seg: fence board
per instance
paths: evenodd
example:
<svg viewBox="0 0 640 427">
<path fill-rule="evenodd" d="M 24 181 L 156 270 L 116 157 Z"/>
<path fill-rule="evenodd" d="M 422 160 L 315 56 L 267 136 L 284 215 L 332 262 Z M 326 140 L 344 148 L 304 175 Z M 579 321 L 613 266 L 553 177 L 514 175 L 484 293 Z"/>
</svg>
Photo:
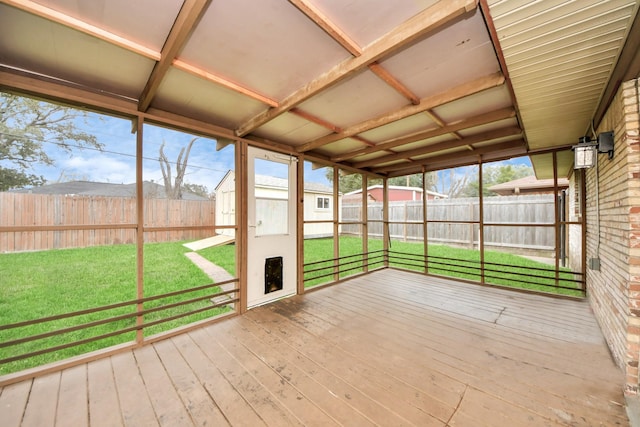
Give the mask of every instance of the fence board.
<svg viewBox="0 0 640 427">
<path fill-rule="evenodd" d="M 555 220 L 555 212 L 554 195 L 541 195 L 489 197 L 483 199 L 484 223 L 510 224 L 514 226 L 484 226 L 484 240 L 486 246 L 504 247 L 551 251 L 555 248 L 555 231 L 552 226 Z M 479 245 L 479 224 L 456 224 L 455 221 L 479 221 L 479 200 L 474 198 L 428 200 L 427 204 L 427 221 L 445 221 L 428 223 L 428 237 L 430 242 L 437 243 L 461 245 L 472 248 Z M 408 241 L 423 241 L 423 227 L 403 223 L 410 222 L 423 223 L 422 201 L 389 202 L 389 230 L 392 238 Z M 368 209 L 369 227 L 369 235 L 373 237 L 381 237 L 383 228 L 382 219 L 382 203 L 368 203 Z M 361 204 L 342 204 L 342 222 L 358 221 L 361 216 Z M 343 224 L 341 229 L 344 234 L 355 234 L 357 225 Z M 546 224 L 550 227 L 525 227 L 517 224 Z"/>
<path fill-rule="evenodd" d="M 136 199 L 120 197 L 50 195 L 1 192 L 0 197 L 0 218 L 2 227 L 35 226 L 57 226 L 65 227 L 94 225 L 98 226 L 113 225 L 113 228 L 100 228 L 81 230 L 6 231 L 0 233 L 0 253 L 9 252 L 56 249 L 128 243 L 135 243 L 137 230 L 118 226 L 136 223 Z M 145 227 L 177 227 L 194 226 L 215 227 L 215 207 L 213 201 L 169 200 L 164 199 L 146 199 L 145 204 Z M 198 239 L 208 237 L 214 232 L 210 229 L 180 230 L 146 232 L 145 241 L 152 242 L 160 242 Z"/>
</svg>

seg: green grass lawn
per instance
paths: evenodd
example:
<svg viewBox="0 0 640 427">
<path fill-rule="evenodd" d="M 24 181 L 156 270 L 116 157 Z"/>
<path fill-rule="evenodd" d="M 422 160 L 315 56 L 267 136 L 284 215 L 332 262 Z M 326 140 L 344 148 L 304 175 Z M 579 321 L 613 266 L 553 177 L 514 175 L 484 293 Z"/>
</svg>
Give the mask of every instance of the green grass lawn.
<svg viewBox="0 0 640 427">
<path fill-rule="evenodd" d="M 136 299 L 136 245 L 115 245 L 98 247 L 9 254 L 0 254 L 0 326 L 93 308 Z M 144 245 L 144 297 L 156 296 L 209 284 L 211 280 L 183 254 L 190 251 L 179 242 Z M 554 279 L 529 279 L 552 287 L 519 283 L 509 271 L 533 273 L 553 277 L 552 267 L 521 257 L 499 252 L 485 252 L 485 262 L 508 265 L 495 266 L 496 273 L 487 272 L 486 282 L 575 295 L 580 291 L 554 289 Z M 479 252 L 440 245 L 429 245 L 429 273 L 445 275 L 479 281 Z M 36 341 L 0 348 L 0 359 L 6 358 L 135 326 L 135 318 L 128 318 Z M 311 239 L 304 242 L 306 270 L 318 270 L 305 273 L 305 287 L 333 281 L 334 272 L 333 259 L 333 239 Z M 135 312 L 135 305 L 13 329 L 0 329 L 0 343 L 38 334 Z M 135 332 L 128 332 L 66 349 L 0 365 L 1 375 L 105 347 L 135 340 Z M 166 297 L 145 303 L 145 309 L 152 308 L 199 297 L 203 299 L 183 307 L 171 308 L 145 315 L 145 323 L 191 311 L 211 307 L 209 298 L 218 288 L 193 291 L 183 295 Z M 423 244 L 392 241 L 389 266 L 423 271 Z M 364 271 L 361 238 L 344 236 L 339 241 L 341 262 L 339 278 Z M 235 244 L 203 249 L 198 253 L 235 275 Z M 147 336 L 222 313 L 224 309 L 217 308 L 145 328 Z M 371 239 L 368 245 L 370 270 L 382 266 L 382 241 Z M 454 271 L 438 262 L 445 262 L 457 266 Z M 537 268 L 544 268 L 547 272 L 537 272 Z M 563 273 L 563 277 L 574 277 L 568 273 Z M 580 286 L 568 282 L 567 286 Z"/>
<path fill-rule="evenodd" d="M 136 299 L 136 245 L 115 245 L 109 246 L 9 254 L 0 254 L 0 323 L 4 325 L 128 301 Z M 146 244 L 144 248 L 144 296 L 149 297 L 208 284 L 212 281 L 183 254 L 189 250 L 178 243 Z M 136 325 L 134 317 L 33 342 L 0 349 L 0 359 L 111 332 Z M 134 312 L 135 304 L 105 311 L 14 329 L 0 330 L 0 342 L 37 334 Z M 134 340 L 136 332 L 129 332 L 97 341 L 15 362 L 0 365 L 0 375 L 105 347 Z M 146 328 L 145 335 L 150 335 L 222 313 L 225 309 L 215 308 L 196 314 L 187 316 Z M 209 298 L 184 306 L 147 314 L 144 320 L 148 322 L 211 306 Z M 218 287 L 160 299 L 145 303 L 145 309 L 214 294 Z"/>
<path fill-rule="evenodd" d="M 555 267 L 520 256 L 498 251 L 485 251 L 485 283 L 577 296 L 582 295 L 579 284 L 573 281 L 574 275 L 566 269 L 560 273 L 559 287 L 555 286 Z M 428 273 L 476 281 L 481 281 L 480 268 L 480 251 L 441 245 L 428 245 L 429 263 Z M 333 281 L 333 261 L 324 261 L 333 258 L 333 239 L 314 239 L 305 241 L 305 263 L 309 264 L 305 270 L 305 287 Z M 422 242 L 417 243 L 392 241 L 390 249 L 389 266 L 425 272 L 423 259 L 424 247 Z M 362 240 L 357 237 L 341 236 L 339 243 L 341 260 L 343 264 L 340 268 L 340 278 L 363 271 L 361 256 L 349 257 L 348 256 L 362 253 Z M 378 255 L 377 251 L 382 249 L 382 241 L 370 239 L 367 246 L 372 258 Z M 375 262 L 369 264 L 370 269 L 383 265 L 377 258 L 373 258 Z M 525 273 L 535 277 L 522 277 Z"/>
</svg>

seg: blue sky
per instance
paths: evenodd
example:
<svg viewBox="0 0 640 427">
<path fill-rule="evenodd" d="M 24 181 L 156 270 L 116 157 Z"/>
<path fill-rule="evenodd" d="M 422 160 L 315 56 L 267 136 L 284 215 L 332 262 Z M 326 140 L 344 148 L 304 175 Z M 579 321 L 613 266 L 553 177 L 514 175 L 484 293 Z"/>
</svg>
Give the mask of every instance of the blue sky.
<svg viewBox="0 0 640 427">
<path fill-rule="evenodd" d="M 45 140 L 42 146 L 55 163 L 52 167 L 34 163 L 29 173 L 44 176 L 49 183 L 61 181 L 80 180 L 128 184 L 135 182 L 136 176 L 135 161 L 136 135 L 131 132 L 133 122 L 121 118 L 89 113 L 87 119 L 76 119 L 75 126 L 94 135 L 103 146 L 102 151 L 88 148 L 74 148 L 70 153 L 63 150 L 53 142 Z M 163 178 L 158 159 L 160 146 L 164 142 L 164 152 L 172 165 L 172 175 L 175 176 L 175 163 L 181 149 L 189 144 L 192 138 L 197 138 L 192 147 L 189 157 L 185 182 L 206 186 L 211 193 L 227 172 L 234 169 L 234 146 L 230 145 L 216 152 L 216 140 L 169 129 L 155 125 L 145 124 L 144 130 L 143 163 L 143 180 L 162 183 Z M 307 181 L 327 183 L 324 170 L 312 170 L 308 163 L 305 174 Z M 270 175 L 270 170 L 262 168 L 258 173 Z"/>
<path fill-rule="evenodd" d="M 77 127 L 93 134 L 103 146 L 103 150 L 74 148 L 71 153 L 66 152 L 54 143 L 44 141 L 43 146 L 48 155 L 55 161 L 55 166 L 46 166 L 39 164 L 33 164 L 29 173 L 43 175 L 49 183 L 60 181 L 83 180 L 126 184 L 135 182 L 136 173 L 135 166 L 136 135 L 131 132 L 133 123 L 129 120 L 89 112 L 86 119 L 77 119 L 75 123 Z M 204 185 L 211 193 L 228 170 L 234 169 L 234 147 L 230 145 L 220 151 L 216 151 L 216 140 L 198 136 L 153 125 L 146 124 L 144 129 L 143 180 L 162 183 L 163 179 L 158 159 L 160 144 L 165 143 L 164 153 L 171 162 L 175 162 L 181 149 L 187 146 L 192 138 L 197 137 L 190 154 L 185 181 L 187 183 Z M 326 178 L 326 168 L 313 170 L 310 163 L 305 162 L 305 181 L 331 185 Z M 531 165 L 527 156 L 498 163 L 502 164 Z M 449 171 L 439 172 L 441 182 L 451 179 Z M 462 176 L 467 168 L 454 169 L 454 176 Z M 257 170 L 258 174 L 270 175 L 269 169 Z M 175 175 L 175 164 L 172 164 L 172 174 Z"/>
</svg>

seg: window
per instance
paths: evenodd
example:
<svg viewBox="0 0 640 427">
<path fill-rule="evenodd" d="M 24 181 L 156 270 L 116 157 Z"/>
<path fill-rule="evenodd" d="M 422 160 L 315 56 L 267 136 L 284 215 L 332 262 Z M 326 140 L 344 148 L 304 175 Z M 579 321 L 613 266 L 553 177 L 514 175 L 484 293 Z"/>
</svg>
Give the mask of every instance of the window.
<svg viewBox="0 0 640 427">
<path fill-rule="evenodd" d="M 316 208 L 319 209 L 329 209 L 330 207 L 329 202 L 329 198 L 327 197 L 317 197 L 316 201 Z"/>
</svg>

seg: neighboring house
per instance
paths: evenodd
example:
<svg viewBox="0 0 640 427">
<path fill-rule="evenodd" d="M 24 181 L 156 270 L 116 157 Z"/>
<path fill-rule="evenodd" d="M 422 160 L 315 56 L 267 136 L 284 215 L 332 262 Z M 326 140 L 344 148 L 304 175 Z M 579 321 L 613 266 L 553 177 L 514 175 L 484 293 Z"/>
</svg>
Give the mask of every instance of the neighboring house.
<svg viewBox="0 0 640 427">
<path fill-rule="evenodd" d="M 11 192 L 17 193 L 40 194 L 59 194 L 73 196 L 92 196 L 115 197 L 122 197 L 131 198 L 136 196 L 136 183 L 124 184 L 84 181 L 71 181 L 51 184 L 25 189 L 12 190 Z M 145 181 L 143 184 L 144 198 L 166 199 L 165 187 L 153 182 Z M 182 200 L 200 201 L 206 201 L 210 199 L 187 191 L 183 191 L 182 196 Z"/>
<path fill-rule="evenodd" d="M 538 179 L 533 175 L 506 182 L 489 187 L 488 190 L 496 193 L 502 196 L 526 194 L 553 194 L 554 190 L 554 183 L 553 179 Z M 558 190 L 564 190 L 569 187 L 569 180 L 566 178 L 558 178 Z"/>
<path fill-rule="evenodd" d="M 400 201 L 422 201 L 422 188 L 416 187 L 392 186 L 388 186 L 389 202 Z M 367 188 L 367 197 L 370 202 L 383 202 L 383 185 L 374 185 Z M 362 199 L 362 190 L 360 189 L 344 194 L 342 201 L 344 203 L 361 203 Z M 432 200 L 446 198 L 446 195 L 427 190 L 427 200 Z"/>
<path fill-rule="evenodd" d="M 304 189 L 304 221 L 329 221 L 325 223 L 309 223 L 304 226 L 304 232 L 305 238 L 331 236 L 333 232 L 333 214 L 334 204 L 333 189 L 323 184 L 307 182 Z M 272 215 L 278 215 L 277 210 L 283 210 L 282 216 L 286 205 L 280 203 L 287 198 L 287 180 L 269 176 L 255 175 L 255 185 L 256 209 L 270 210 Z M 235 171 L 228 171 L 215 189 L 216 199 L 216 225 L 236 225 L 235 211 L 236 207 L 235 200 Z M 218 233 L 222 234 L 233 235 L 233 230 L 219 230 Z"/>
</svg>

